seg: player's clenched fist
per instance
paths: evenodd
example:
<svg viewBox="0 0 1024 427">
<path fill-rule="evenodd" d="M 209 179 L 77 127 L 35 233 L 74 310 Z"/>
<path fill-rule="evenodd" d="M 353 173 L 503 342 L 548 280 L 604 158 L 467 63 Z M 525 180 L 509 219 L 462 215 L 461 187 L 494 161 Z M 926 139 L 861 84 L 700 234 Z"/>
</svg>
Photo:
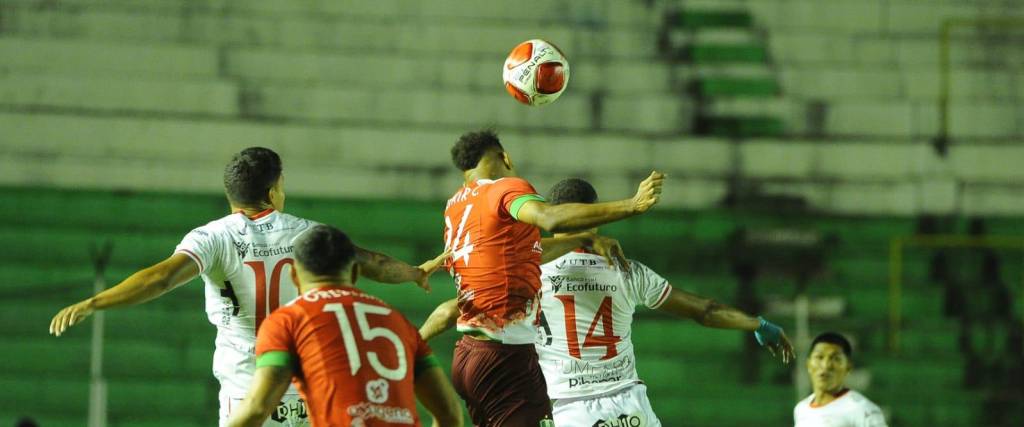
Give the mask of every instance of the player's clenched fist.
<svg viewBox="0 0 1024 427">
<path fill-rule="evenodd" d="M 666 175 L 656 171 L 652 171 L 651 175 L 641 182 L 637 192 L 633 199 L 633 208 L 637 213 L 641 213 L 645 212 L 659 202 L 661 195 L 663 182 Z"/>
</svg>

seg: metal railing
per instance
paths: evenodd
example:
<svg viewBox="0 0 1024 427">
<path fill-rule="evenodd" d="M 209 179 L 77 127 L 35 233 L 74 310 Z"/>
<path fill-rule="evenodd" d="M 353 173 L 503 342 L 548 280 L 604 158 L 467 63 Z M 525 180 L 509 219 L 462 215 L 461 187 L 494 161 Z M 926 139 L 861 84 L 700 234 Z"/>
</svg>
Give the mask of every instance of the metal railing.
<svg viewBox="0 0 1024 427">
<path fill-rule="evenodd" d="M 902 325 L 903 265 L 903 250 L 909 247 L 924 248 L 977 248 L 1000 249 L 1017 249 L 1024 250 L 1024 236 L 995 236 L 975 237 L 960 235 L 928 235 L 926 236 L 915 236 L 895 237 L 890 240 L 889 273 L 889 282 L 887 348 L 891 353 L 899 353 Z M 1022 274 L 1020 285 L 1021 321 L 1024 322 L 1024 274 Z M 1024 251 L 1021 259 L 1024 260 Z"/>
</svg>

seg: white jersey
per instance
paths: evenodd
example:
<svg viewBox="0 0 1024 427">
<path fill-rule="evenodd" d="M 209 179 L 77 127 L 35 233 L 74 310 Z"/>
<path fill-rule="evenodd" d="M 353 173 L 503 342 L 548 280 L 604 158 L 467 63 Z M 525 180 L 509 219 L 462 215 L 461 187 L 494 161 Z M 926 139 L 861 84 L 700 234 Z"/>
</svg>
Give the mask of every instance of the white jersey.
<svg viewBox="0 0 1024 427">
<path fill-rule="evenodd" d="M 852 390 L 847 390 L 843 395 L 823 406 L 812 406 L 813 394 L 799 402 L 794 409 L 794 417 L 795 427 L 887 427 L 884 415 L 879 407 L 861 394 Z"/>
<path fill-rule="evenodd" d="M 206 310 L 209 319 L 217 328 L 216 345 L 213 363 L 213 372 L 221 386 L 221 394 L 230 398 L 244 398 L 251 383 L 255 367 L 255 351 L 256 333 L 261 322 L 275 309 L 296 298 L 298 293 L 291 277 L 293 258 L 293 239 L 313 226 L 314 222 L 276 211 L 268 210 L 252 218 L 240 213 L 232 214 L 192 230 L 175 249 L 176 253 L 186 254 L 198 264 L 205 284 Z"/>
<path fill-rule="evenodd" d="M 630 260 L 630 273 L 610 268 L 602 256 L 587 253 L 573 252 L 541 266 L 541 308 L 540 325 L 536 347 L 551 399 L 577 398 L 604 394 L 627 387 L 638 382 L 630 333 L 633 314 L 637 305 L 656 308 L 665 302 L 672 288 L 665 279 L 641 263 Z"/>
</svg>

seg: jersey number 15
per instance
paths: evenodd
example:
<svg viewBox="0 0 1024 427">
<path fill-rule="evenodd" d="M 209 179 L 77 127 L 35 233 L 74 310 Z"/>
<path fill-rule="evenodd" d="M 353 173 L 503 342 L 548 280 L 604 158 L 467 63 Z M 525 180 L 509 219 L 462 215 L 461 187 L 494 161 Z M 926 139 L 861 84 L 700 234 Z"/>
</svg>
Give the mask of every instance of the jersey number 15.
<svg viewBox="0 0 1024 427">
<path fill-rule="evenodd" d="M 387 315 L 391 312 L 390 308 L 356 302 L 352 306 L 357 324 L 364 342 L 369 342 L 381 336 L 392 344 L 396 351 L 398 366 L 392 369 L 383 365 L 377 352 L 367 351 L 366 357 L 370 365 L 377 374 L 384 378 L 394 381 L 399 381 L 405 377 L 408 369 L 405 348 L 397 334 L 386 327 L 371 327 L 367 319 L 367 314 Z M 356 376 L 362 365 L 362 354 L 359 349 L 347 311 L 344 305 L 337 303 L 331 303 L 324 306 L 323 310 L 333 312 L 337 319 L 341 330 L 346 352 L 348 355 L 351 375 Z"/>
</svg>

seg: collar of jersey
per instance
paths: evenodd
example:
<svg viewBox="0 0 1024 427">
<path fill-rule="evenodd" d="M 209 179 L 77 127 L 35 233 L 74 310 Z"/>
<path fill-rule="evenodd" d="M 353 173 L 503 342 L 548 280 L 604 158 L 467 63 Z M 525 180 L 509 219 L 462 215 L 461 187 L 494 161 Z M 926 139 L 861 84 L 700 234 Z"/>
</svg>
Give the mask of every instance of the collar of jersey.
<svg viewBox="0 0 1024 427">
<path fill-rule="evenodd" d="M 813 394 L 809 405 L 810 408 L 815 409 L 821 408 L 827 406 L 832 403 L 847 395 L 851 389 L 845 388 L 837 394 L 833 400 L 828 403 L 822 405 L 818 405 L 814 403 L 814 399 Z"/>
<path fill-rule="evenodd" d="M 274 208 L 269 208 L 267 209 L 262 211 L 252 216 L 248 216 L 246 217 L 250 220 L 256 220 L 267 216 L 276 211 L 275 210 Z M 235 213 L 244 215 L 244 211 L 236 211 Z"/>
</svg>

